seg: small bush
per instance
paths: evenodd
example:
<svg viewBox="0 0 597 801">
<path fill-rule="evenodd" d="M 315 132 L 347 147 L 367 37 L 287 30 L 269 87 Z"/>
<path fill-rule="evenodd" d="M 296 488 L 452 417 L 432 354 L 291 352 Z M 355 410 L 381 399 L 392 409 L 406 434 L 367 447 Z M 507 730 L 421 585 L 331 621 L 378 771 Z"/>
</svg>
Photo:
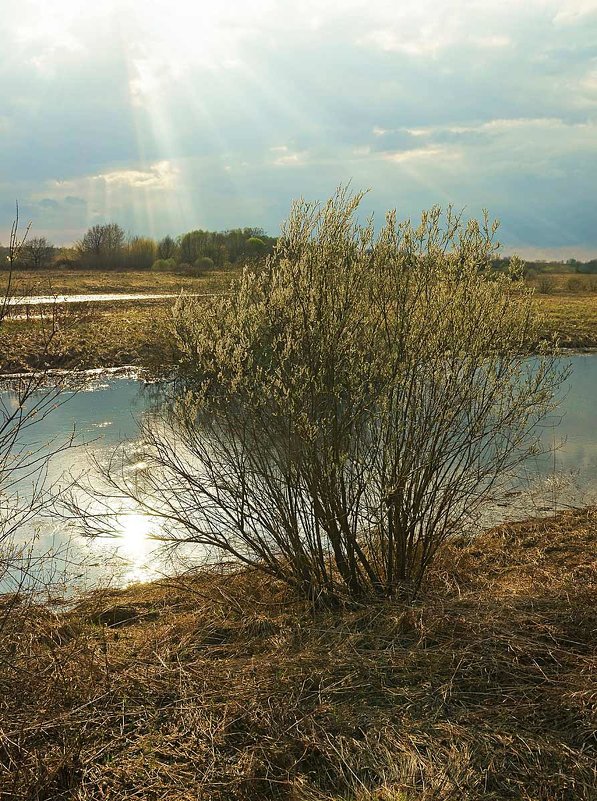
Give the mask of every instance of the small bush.
<svg viewBox="0 0 597 801">
<path fill-rule="evenodd" d="M 585 285 L 581 278 L 576 277 L 572 277 L 567 280 L 566 285 L 567 290 L 573 292 L 579 292 L 584 289 Z"/>
<path fill-rule="evenodd" d="M 213 269 L 215 265 L 213 259 L 206 256 L 202 256 L 197 259 L 194 263 L 194 268 L 202 272 L 208 271 Z"/>
<path fill-rule="evenodd" d="M 206 256 L 198 257 L 193 264 L 183 263 L 178 266 L 178 271 L 192 277 L 199 277 L 214 268 L 214 261 L 210 258 Z"/>
<path fill-rule="evenodd" d="M 177 265 L 173 257 L 168 259 L 158 259 L 154 261 L 152 265 L 151 270 L 157 272 L 170 272 L 175 270 Z"/>
<path fill-rule="evenodd" d="M 552 294 L 555 290 L 555 285 L 553 279 L 548 276 L 541 276 L 537 284 L 537 288 L 540 294 Z"/>
</svg>

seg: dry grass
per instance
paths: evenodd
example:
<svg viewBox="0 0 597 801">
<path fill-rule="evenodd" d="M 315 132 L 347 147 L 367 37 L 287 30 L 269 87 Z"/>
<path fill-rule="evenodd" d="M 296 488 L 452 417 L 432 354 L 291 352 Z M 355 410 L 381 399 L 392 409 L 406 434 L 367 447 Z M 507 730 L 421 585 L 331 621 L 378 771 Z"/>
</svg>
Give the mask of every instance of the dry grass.
<svg viewBox="0 0 597 801">
<path fill-rule="evenodd" d="M 88 368 L 129 365 L 150 366 L 167 364 L 173 355 L 170 338 L 165 327 L 172 301 L 153 301 L 71 306 L 63 313 L 59 332 L 42 362 L 39 354 L 38 321 L 7 322 L 0 330 L 0 374 L 43 367 Z M 17 290 L 37 294 L 60 293 L 127 292 L 175 293 L 181 290 L 200 293 L 226 292 L 236 272 L 213 271 L 199 279 L 168 273 L 134 272 L 55 271 L 49 274 L 25 272 L 17 275 Z M 541 334 L 547 337 L 558 336 L 561 346 L 572 348 L 597 348 L 597 292 L 591 292 L 588 282 L 593 281 L 597 284 L 597 276 L 571 276 L 585 281 L 579 291 L 571 291 L 568 287 L 571 275 L 547 276 L 555 284 L 552 294 L 537 294 L 537 301 L 545 319 Z"/>
<path fill-rule="evenodd" d="M 169 272 L 133 271 L 61 270 L 17 271 L 13 274 L 14 294 L 32 295 L 114 293 L 177 293 L 183 290 L 191 292 L 217 291 L 228 288 L 231 277 L 237 273 L 236 267 L 227 271 L 221 270 L 214 270 L 198 278 Z M 4 287 L 8 274 L 0 272 L 0 293 Z"/>
<path fill-rule="evenodd" d="M 544 520 L 506 526 L 444 549 L 416 607 L 396 603 L 316 613 L 293 600 L 284 588 L 246 570 L 234 576 L 203 575 L 92 595 L 61 615 L 42 609 L 10 617 L 12 627 L 4 632 L 0 681 L 0 797 L 3 801 L 121 799 L 247 799 L 397 801 L 407 799 L 525 799 L 529 801 L 587 800 L 596 798 L 595 667 L 597 511 L 587 510 Z"/>
<path fill-rule="evenodd" d="M 43 311 L 48 315 L 57 314 L 57 331 L 47 351 L 40 352 L 40 329 L 50 323 L 37 320 L 7 320 L 0 329 L 0 374 L 49 368 L 83 369 L 129 365 L 152 366 L 167 364 L 173 357 L 172 343 L 167 327 L 173 300 L 159 300 L 72 304 L 58 306 L 57 310 L 32 308 L 30 312 Z M 14 294 L 37 294 L 129 292 L 174 293 L 184 291 L 209 295 L 227 291 L 235 272 L 213 271 L 198 279 L 170 274 L 137 272 L 123 273 L 101 273 L 89 272 L 57 273 L 49 287 L 46 276 L 35 280 L 32 273 L 16 274 Z"/>
<path fill-rule="evenodd" d="M 597 274 L 581 274 L 572 272 L 554 273 L 545 272 L 528 279 L 527 283 L 536 289 L 538 293 L 542 294 L 561 293 L 559 294 L 593 293 L 597 292 Z"/>
<path fill-rule="evenodd" d="M 592 348 L 597 347 L 597 294 L 566 294 L 538 295 L 537 299 L 540 310 L 545 317 L 543 332 L 545 336 L 557 336 L 562 347 L 577 348 Z"/>
<path fill-rule="evenodd" d="M 57 330 L 47 350 L 40 352 L 41 327 L 48 324 L 38 320 L 7 321 L 0 328 L 0 372 L 6 374 L 29 370 L 38 370 L 47 368 L 85 369 L 129 365 L 147 366 L 171 359 L 172 343 L 167 331 L 171 301 L 164 303 L 149 302 L 121 303 L 112 307 L 107 304 L 73 306 L 67 305 L 62 308 Z"/>
</svg>

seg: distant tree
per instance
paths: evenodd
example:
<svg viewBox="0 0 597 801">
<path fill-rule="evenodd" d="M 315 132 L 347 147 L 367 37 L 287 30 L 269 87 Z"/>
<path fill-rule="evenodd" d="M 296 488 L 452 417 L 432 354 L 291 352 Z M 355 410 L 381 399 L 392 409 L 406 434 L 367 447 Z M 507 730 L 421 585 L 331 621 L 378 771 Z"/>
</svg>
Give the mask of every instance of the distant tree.
<svg viewBox="0 0 597 801">
<path fill-rule="evenodd" d="M 48 267 L 52 260 L 54 253 L 54 246 L 44 237 L 36 237 L 28 240 L 22 248 L 21 259 L 25 266 L 35 269 L 40 269 Z"/>
<path fill-rule="evenodd" d="M 198 229 L 187 233 L 181 236 L 178 242 L 178 261 L 193 264 L 202 256 L 211 258 L 216 267 L 222 267 L 227 263 L 237 263 L 245 259 L 259 255 L 266 255 L 271 252 L 275 243 L 275 239 L 267 236 L 261 228 L 240 228 L 217 232 L 207 231 Z"/>
<path fill-rule="evenodd" d="M 127 250 L 125 263 L 128 268 L 140 270 L 150 269 L 156 258 L 156 254 L 157 250 L 155 241 L 151 238 L 136 236 L 129 239 Z"/>
<path fill-rule="evenodd" d="M 77 245 L 77 249 L 84 266 L 102 269 L 114 269 L 122 266 L 124 253 L 125 231 L 116 222 L 107 224 L 97 224 L 89 229 Z"/>
<path fill-rule="evenodd" d="M 159 242 L 157 246 L 157 259 L 176 259 L 178 248 L 176 242 L 171 236 L 167 235 L 161 240 Z"/>
<path fill-rule="evenodd" d="M 198 230 L 193 230 L 183 235 L 180 240 L 179 251 L 179 257 L 181 262 L 193 264 L 200 255 L 205 255 L 205 249 L 207 248 L 209 239 L 209 232 Z"/>
<path fill-rule="evenodd" d="M 251 236 L 246 242 L 248 249 L 248 254 L 253 257 L 256 258 L 263 256 L 266 253 L 267 247 L 266 243 L 259 237 Z"/>
</svg>

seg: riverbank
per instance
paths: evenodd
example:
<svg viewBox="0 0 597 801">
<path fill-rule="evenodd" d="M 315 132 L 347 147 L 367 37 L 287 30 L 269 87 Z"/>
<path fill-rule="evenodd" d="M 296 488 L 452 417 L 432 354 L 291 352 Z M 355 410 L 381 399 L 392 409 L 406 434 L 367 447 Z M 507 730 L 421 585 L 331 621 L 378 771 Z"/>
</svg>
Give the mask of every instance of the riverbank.
<svg viewBox="0 0 597 801">
<path fill-rule="evenodd" d="M 57 309 L 57 329 L 48 347 L 40 349 L 40 343 L 48 329 L 48 320 L 8 320 L 0 329 L 0 374 L 49 368 L 84 369 L 130 365 L 150 367 L 167 365 L 174 357 L 173 345 L 168 327 L 172 299 L 109 302 L 107 303 L 68 304 Z M 220 293 L 227 291 L 237 271 L 211 271 L 198 278 L 165 273 L 95 273 L 90 271 L 78 273 L 59 273 L 43 279 L 26 273 L 17 276 L 17 287 L 27 280 L 30 294 L 49 294 L 48 285 L 57 294 L 106 292 L 173 293 L 186 291 L 198 294 Z M 565 288 L 568 284 L 556 285 L 552 294 L 536 294 L 538 307 L 544 318 L 540 336 L 558 338 L 562 348 L 577 350 L 597 348 L 597 293 L 584 290 L 573 292 Z"/>
<path fill-rule="evenodd" d="M 34 319 L 7 321 L 0 329 L 0 374 L 46 368 L 84 369 L 130 365 L 149 367 L 167 364 L 175 356 L 168 328 L 172 299 L 103 303 L 69 304 L 58 309 L 57 328 L 47 349 L 40 349 L 40 341 L 48 329 L 48 322 Z M 563 348 L 578 350 L 597 348 L 597 294 L 562 294 L 537 295 L 537 302 L 544 318 L 540 334 L 545 337 L 557 336 Z M 191 280 L 193 292 L 201 294 L 226 291 L 235 273 L 218 273 Z M 147 280 L 136 286 L 144 291 L 173 289 L 171 282 L 160 275 L 157 283 L 149 284 Z M 83 283 L 81 291 L 90 291 L 89 285 Z M 130 290 L 130 283 L 124 283 L 122 289 Z"/>
<path fill-rule="evenodd" d="M 108 302 L 69 303 L 43 307 L 14 308 L 17 319 L 7 319 L 0 328 L 0 374 L 46 369 L 91 369 L 129 365 L 151 367 L 169 363 L 174 356 L 168 326 L 173 299 L 143 299 Z M 13 295 L 26 297 L 71 294 L 177 294 L 182 291 L 202 295 L 218 294 L 226 291 L 237 272 L 213 270 L 199 277 L 195 277 L 166 273 L 136 272 L 100 273 L 92 271 L 56 271 L 46 274 L 22 272 L 14 276 Z M 30 319 L 23 319 L 24 310 L 31 314 Z M 39 320 L 40 312 L 45 316 Z"/>
<path fill-rule="evenodd" d="M 501 527 L 481 535 L 472 543 L 455 542 L 441 552 L 417 605 L 390 603 L 317 615 L 294 600 L 283 587 L 246 570 L 226 577 L 206 573 L 115 591 L 96 592 L 62 615 L 41 607 L 12 612 L 2 640 L 0 763 L 0 797 L 13 800 L 70 798 L 87 799 L 151 798 L 156 801 L 286 799 L 297 801 L 426 801 L 488 799 L 584 800 L 595 798 L 594 633 L 597 622 L 597 510 L 591 509 Z"/>
</svg>

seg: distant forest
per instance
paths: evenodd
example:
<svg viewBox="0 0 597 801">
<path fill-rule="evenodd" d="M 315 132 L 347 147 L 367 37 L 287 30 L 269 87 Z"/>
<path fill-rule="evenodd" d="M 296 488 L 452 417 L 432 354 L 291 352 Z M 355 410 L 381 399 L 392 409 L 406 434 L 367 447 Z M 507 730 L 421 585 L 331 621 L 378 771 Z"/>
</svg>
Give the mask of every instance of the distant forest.
<svg viewBox="0 0 597 801">
<path fill-rule="evenodd" d="M 553 274 L 551 275 L 576 273 L 581 274 L 597 274 L 597 259 L 584 262 L 572 258 L 562 261 L 524 260 L 524 269 L 525 277 L 531 278 L 537 275 Z M 509 257 L 494 259 L 492 263 L 495 269 L 505 271 L 510 263 Z"/>
<path fill-rule="evenodd" d="M 271 253 L 277 238 L 269 236 L 260 228 L 248 227 L 221 231 L 193 230 L 176 237 L 168 236 L 158 240 L 142 236 L 128 235 L 116 222 L 92 226 L 77 243 L 66 247 L 56 247 L 45 237 L 28 237 L 14 265 L 17 269 L 68 269 L 185 271 L 190 272 L 224 267 L 257 259 Z M 524 261 L 525 277 L 548 274 L 597 274 L 597 259 L 584 262 L 571 258 L 564 261 Z M 493 259 L 492 265 L 495 270 L 507 270 L 510 258 Z M 5 270 L 9 267 L 7 247 L 0 245 L 0 263 Z"/>
<path fill-rule="evenodd" d="M 148 237 L 127 235 L 116 222 L 92 226 L 80 240 L 70 247 L 56 247 L 45 237 L 28 237 L 18 256 L 14 266 L 20 269 L 39 269 L 162 270 L 176 269 L 193 272 L 193 268 L 203 271 L 210 268 L 221 268 L 265 256 L 273 249 L 276 239 L 267 235 L 261 228 L 243 228 L 220 231 L 193 230 L 177 237 L 166 236 L 158 241 Z M 9 267 L 7 247 L 0 246 L 0 260 L 5 269 Z"/>
</svg>

